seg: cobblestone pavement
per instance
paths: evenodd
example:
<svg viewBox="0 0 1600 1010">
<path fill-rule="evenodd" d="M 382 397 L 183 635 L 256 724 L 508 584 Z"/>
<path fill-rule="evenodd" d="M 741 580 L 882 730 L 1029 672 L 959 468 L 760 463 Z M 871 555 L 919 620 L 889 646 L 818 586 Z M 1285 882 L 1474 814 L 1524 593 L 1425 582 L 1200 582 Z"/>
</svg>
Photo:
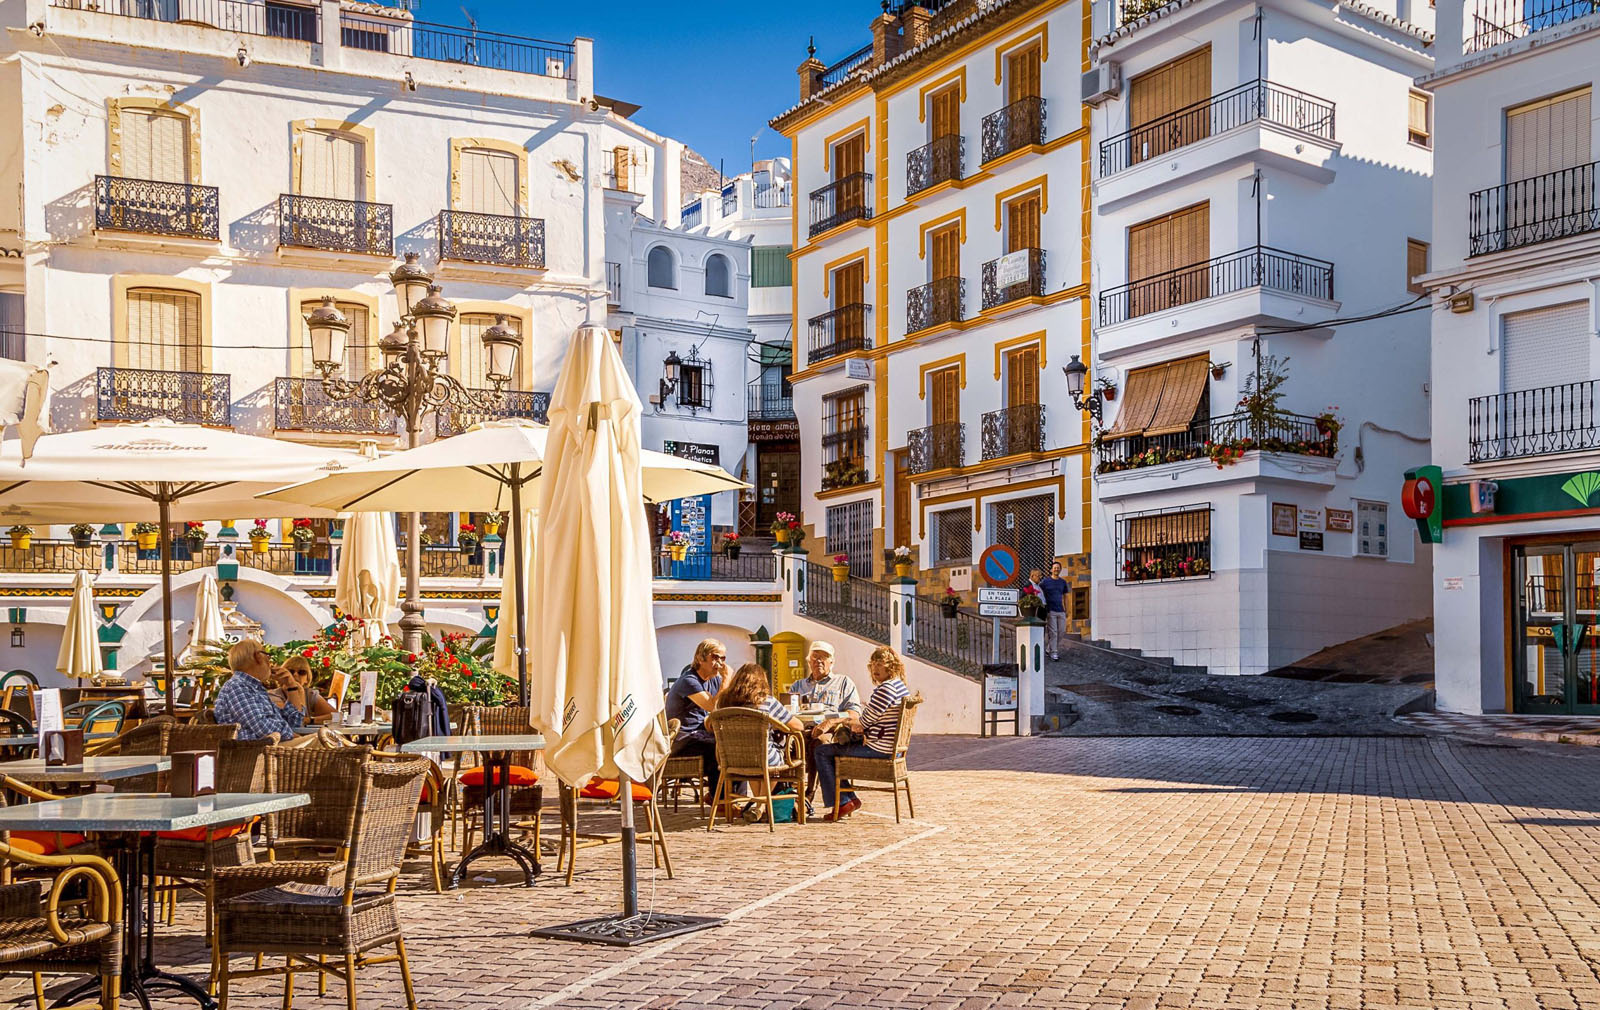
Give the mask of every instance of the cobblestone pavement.
<svg viewBox="0 0 1600 1010">
<path fill-rule="evenodd" d="M 532 890 L 507 885 L 434 896 L 420 866 L 408 870 L 402 904 L 421 1006 L 435 1008 L 819 1008 L 831 1006 L 1141 1008 L 1572 1008 L 1600 1006 L 1600 754 L 1588 748 L 1489 745 L 1451 738 L 1148 738 L 918 739 L 912 749 L 918 818 L 895 825 L 887 794 L 868 794 L 866 809 L 842 825 L 720 827 L 710 835 L 689 811 L 669 819 L 676 880 L 644 872 L 643 901 L 662 910 L 726 914 L 728 926 L 627 951 L 531 940 L 527 930 L 609 911 L 618 892 L 616 847 L 580 852 L 578 884 L 569 890 L 550 873 Z M 197 905 L 189 903 L 163 938 L 161 957 L 199 975 L 205 960 Z M 396 967 L 379 965 L 362 973 L 363 1007 L 403 1007 Z M 282 984 L 255 979 L 236 987 L 232 1008 L 277 1007 Z M 322 999 L 301 975 L 296 1006 L 340 1008 L 336 984 Z M 3 995 L 25 1005 L 26 981 L 9 980 Z"/>
</svg>

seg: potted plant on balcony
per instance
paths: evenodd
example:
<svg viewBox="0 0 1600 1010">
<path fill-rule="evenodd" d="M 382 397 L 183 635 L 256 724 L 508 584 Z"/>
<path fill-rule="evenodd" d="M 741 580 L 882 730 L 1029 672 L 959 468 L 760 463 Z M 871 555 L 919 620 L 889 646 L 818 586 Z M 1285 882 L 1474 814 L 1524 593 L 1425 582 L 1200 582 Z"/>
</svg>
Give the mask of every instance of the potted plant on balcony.
<svg viewBox="0 0 1600 1010">
<path fill-rule="evenodd" d="M 947 585 L 944 596 L 940 603 L 943 614 L 946 618 L 952 619 L 958 616 L 961 600 L 959 594 L 951 587 Z"/>
<path fill-rule="evenodd" d="M 315 538 L 315 534 L 312 524 L 312 520 L 305 518 L 292 520 L 291 536 L 298 551 L 304 552 L 310 548 Z"/>
<path fill-rule="evenodd" d="M 27 549 L 31 547 L 31 539 L 34 531 L 32 527 L 27 525 L 14 525 L 7 530 L 13 547 L 19 549 Z"/>
<path fill-rule="evenodd" d="M 192 554 L 198 554 L 203 548 L 206 538 L 206 533 L 203 522 L 197 521 L 186 521 L 185 526 L 184 537 L 188 544 Z"/>
<path fill-rule="evenodd" d="M 267 554 L 270 545 L 271 533 L 267 526 L 267 519 L 256 519 L 247 534 L 251 542 L 252 552 L 258 554 Z"/>
<path fill-rule="evenodd" d="M 909 546 L 902 545 L 894 549 L 894 564 L 896 576 L 903 579 L 912 577 L 914 567 Z"/>
<path fill-rule="evenodd" d="M 1038 589 L 1032 585 L 1023 586 L 1019 599 L 1019 610 L 1023 618 L 1029 620 L 1038 620 L 1044 612 L 1045 603 Z"/>
<path fill-rule="evenodd" d="M 845 553 L 833 555 L 833 562 L 831 570 L 833 581 L 837 583 L 846 583 L 850 577 L 849 556 Z"/>
<path fill-rule="evenodd" d="M 725 555 L 731 560 L 737 560 L 740 555 L 742 546 L 738 532 L 730 532 L 723 534 L 723 545 Z"/>
<path fill-rule="evenodd" d="M 500 529 L 504 521 L 504 515 L 500 512 L 486 512 L 483 518 L 483 526 L 482 533 L 484 537 L 498 535 Z"/>
<path fill-rule="evenodd" d="M 154 522 L 143 521 L 135 523 L 132 529 L 138 550 L 153 550 L 158 547 L 160 536 L 160 526 Z"/>
<path fill-rule="evenodd" d="M 686 532 L 679 530 L 672 530 L 666 536 L 664 542 L 671 560 L 675 562 L 685 561 L 689 545 L 689 537 Z"/>
<path fill-rule="evenodd" d="M 1095 381 L 1095 390 L 1098 395 L 1107 402 L 1115 401 L 1117 393 L 1117 385 L 1106 377 L 1097 377 Z"/>
<path fill-rule="evenodd" d="M 86 547 L 92 545 L 96 529 L 92 524 L 80 522 L 71 526 L 69 530 L 75 547 Z"/>
<path fill-rule="evenodd" d="M 1330 441 L 1336 439 L 1343 426 L 1343 419 L 1337 412 L 1339 408 L 1331 405 L 1314 418 L 1318 432 L 1324 440 Z"/>
<path fill-rule="evenodd" d="M 481 535 L 474 524 L 469 522 L 459 524 L 457 542 L 461 553 L 469 556 L 475 553 L 481 540 Z"/>
<path fill-rule="evenodd" d="M 796 518 L 793 513 L 779 511 L 776 515 L 770 527 L 777 543 L 787 545 L 790 541 L 790 532 Z"/>
</svg>

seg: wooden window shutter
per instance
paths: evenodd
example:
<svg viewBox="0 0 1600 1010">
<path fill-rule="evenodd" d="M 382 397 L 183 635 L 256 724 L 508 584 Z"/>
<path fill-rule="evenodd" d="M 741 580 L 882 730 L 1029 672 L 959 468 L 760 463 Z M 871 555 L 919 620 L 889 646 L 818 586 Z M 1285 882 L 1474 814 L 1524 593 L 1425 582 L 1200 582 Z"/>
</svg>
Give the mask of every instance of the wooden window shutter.
<svg viewBox="0 0 1600 1010">
<path fill-rule="evenodd" d="M 1167 363 L 1129 371 L 1127 376 L 1125 401 L 1110 429 L 1106 433 L 1106 438 L 1122 438 L 1143 434 L 1153 418 L 1159 405 L 1168 372 Z"/>
<path fill-rule="evenodd" d="M 631 191 L 631 150 L 625 146 L 615 147 L 613 154 L 617 188 L 626 191 Z"/>
<path fill-rule="evenodd" d="M 954 423 L 960 421 L 960 389 L 958 368 L 944 368 L 930 374 L 931 396 L 931 423 L 935 425 Z"/>
<path fill-rule="evenodd" d="M 1204 356 L 1169 362 L 1166 366 L 1166 377 L 1157 407 L 1145 428 L 1144 434 L 1149 437 L 1187 431 L 1193 422 L 1202 397 L 1206 391 L 1209 368 L 1209 360 Z"/>
<path fill-rule="evenodd" d="M 932 265 L 932 279 L 936 280 L 940 279 L 960 276 L 960 227 L 958 223 L 952 223 L 931 233 L 929 237 Z"/>
<path fill-rule="evenodd" d="M 513 153 L 480 149 L 466 149 L 461 151 L 459 159 L 459 209 L 464 211 L 514 217 L 518 210 L 518 160 Z"/>
<path fill-rule="evenodd" d="M 1037 345 L 1031 345 L 1008 352 L 1006 356 L 1007 384 L 1007 406 L 1012 407 L 1039 403 L 1039 349 Z"/>
<path fill-rule="evenodd" d="M 930 138 L 935 139 L 960 134 L 960 99 L 959 85 L 952 85 L 934 93 L 930 98 Z"/>
<path fill-rule="evenodd" d="M 1413 91 L 1409 93 L 1408 110 L 1408 139 L 1413 143 L 1429 147 L 1431 135 L 1429 125 L 1431 99 L 1425 92 Z"/>
<path fill-rule="evenodd" d="M 305 131 L 301 137 L 300 179 L 297 192 L 302 195 L 356 201 L 365 200 L 364 160 L 364 143 L 354 137 L 331 131 Z"/>
<path fill-rule="evenodd" d="M 864 133 L 858 133 L 837 143 L 833 149 L 833 172 L 835 180 L 865 172 L 865 148 L 866 138 Z"/>
<path fill-rule="evenodd" d="M 188 119 L 182 115 L 151 109 L 126 109 L 121 111 L 121 176 L 128 178 L 181 183 L 189 181 L 188 148 Z"/>
<path fill-rule="evenodd" d="M 1136 132 L 1130 140 L 1129 163 L 1134 164 L 1209 136 L 1211 112 L 1199 104 L 1211 96 L 1211 51 L 1208 44 L 1130 81 L 1130 128 Z M 1140 131 L 1141 127 L 1181 111 L 1192 110 L 1167 120 L 1157 127 Z"/>
<path fill-rule="evenodd" d="M 1038 193 L 1032 193 L 1015 199 L 1006 205 L 1007 221 L 1005 249 L 1007 253 L 1027 249 L 1041 247 L 1040 230 L 1040 197 Z"/>
<path fill-rule="evenodd" d="M 1173 274 L 1183 268 L 1204 264 L 1209 258 L 1209 207 L 1204 203 L 1131 227 L 1129 231 L 1129 281 L 1137 286 L 1140 281 L 1167 275 L 1163 282 L 1135 287 L 1130 293 L 1130 316 L 1136 316 L 1209 297 L 1209 276 L 1204 268 Z"/>
<path fill-rule="evenodd" d="M 1429 244 L 1415 239 L 1407 239 L 1406 273 L 1406 290 L 1416 293 L 1422 293 L 1426 290 L 1414 279 L 1427 273 L 1429 268 Z"/>
<path fill-rule="evenodd" d="M 130 368 L 196 372 L 202 370 L 200 296 L 190 292 L 159 289 L 132 289 L 127 293 L 128 347 L 127 360 Z"/>
<path fill-rule="evenodd" d="M 1007 57 L 1008 72 L 1007 95 L 1008 105 L 1026 98 L 1039 97 L 1041 90 L 1041 49 L 1036 43 Z"/>
<path fill-rule="evenodd" d="M 865 261 L 858 260 L 835 269 L 832 279 L 833 305 L 836 308 L 865 302 Z"/>
</svg>

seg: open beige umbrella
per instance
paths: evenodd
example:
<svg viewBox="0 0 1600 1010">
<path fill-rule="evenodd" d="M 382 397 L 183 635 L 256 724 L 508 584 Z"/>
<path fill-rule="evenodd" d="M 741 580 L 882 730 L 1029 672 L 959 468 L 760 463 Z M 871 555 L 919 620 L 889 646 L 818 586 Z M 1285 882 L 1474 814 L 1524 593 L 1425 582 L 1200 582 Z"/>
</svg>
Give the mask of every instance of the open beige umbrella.
<svg viewBox="0 0 1600 1010">
<path fill-rule="evenodd" d="M 66 676 L 80 679 L 99 676 L 104 670 L 95 622 L 92 574 L 81 569 L 74 578 L 72 598 L 56 663 L 58 671 Z"/>
<path fill-rule="evenodd" d="M 214 574 L 208 571 L 204 576 L 197 590 L 196 599 L 196 613 L 191 627 L 189 644 L 184 653 L 186 657 L 224 640 L 225 631 L 221 609 L 221 598 L 219 586 Z"/>
<path fill-rule="evenodd" d="M 352 512 L 344 523 L 341 552 L 333 603 L 345 614 L 363 621 L 361 640 L 364 645 L 376 644 L 386 632 L 384 623 L 400 592 L 401 576 L 394 530 L 394 519 L 390 512 Z"/>
</svg>

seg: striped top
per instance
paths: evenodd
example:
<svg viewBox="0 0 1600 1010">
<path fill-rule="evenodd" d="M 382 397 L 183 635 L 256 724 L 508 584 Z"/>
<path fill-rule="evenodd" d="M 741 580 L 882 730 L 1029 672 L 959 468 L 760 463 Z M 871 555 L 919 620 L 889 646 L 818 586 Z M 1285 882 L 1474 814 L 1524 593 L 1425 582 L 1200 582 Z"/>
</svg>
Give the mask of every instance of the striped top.
<svg viewBox="0 0 1600 1010">
<path fill-rule="evenodd" d="M 864 731 L 864 741 L 869 748 L 892 757 L 902 712 L 902 704 L 910 692 L 902 679 L 894 678 L 877 685 L 859 718 Z"/>
<path fill-rule="evenodd" d="M 775 729 L 769 731 L 768 760 L 769 767 L 780 765 L 783 761 L 786 734 Z M 794 718 L 790 710 L 770 694 L 759 707 L 763 711 L 782 723 L 787 724 Z"/>
</svg>

